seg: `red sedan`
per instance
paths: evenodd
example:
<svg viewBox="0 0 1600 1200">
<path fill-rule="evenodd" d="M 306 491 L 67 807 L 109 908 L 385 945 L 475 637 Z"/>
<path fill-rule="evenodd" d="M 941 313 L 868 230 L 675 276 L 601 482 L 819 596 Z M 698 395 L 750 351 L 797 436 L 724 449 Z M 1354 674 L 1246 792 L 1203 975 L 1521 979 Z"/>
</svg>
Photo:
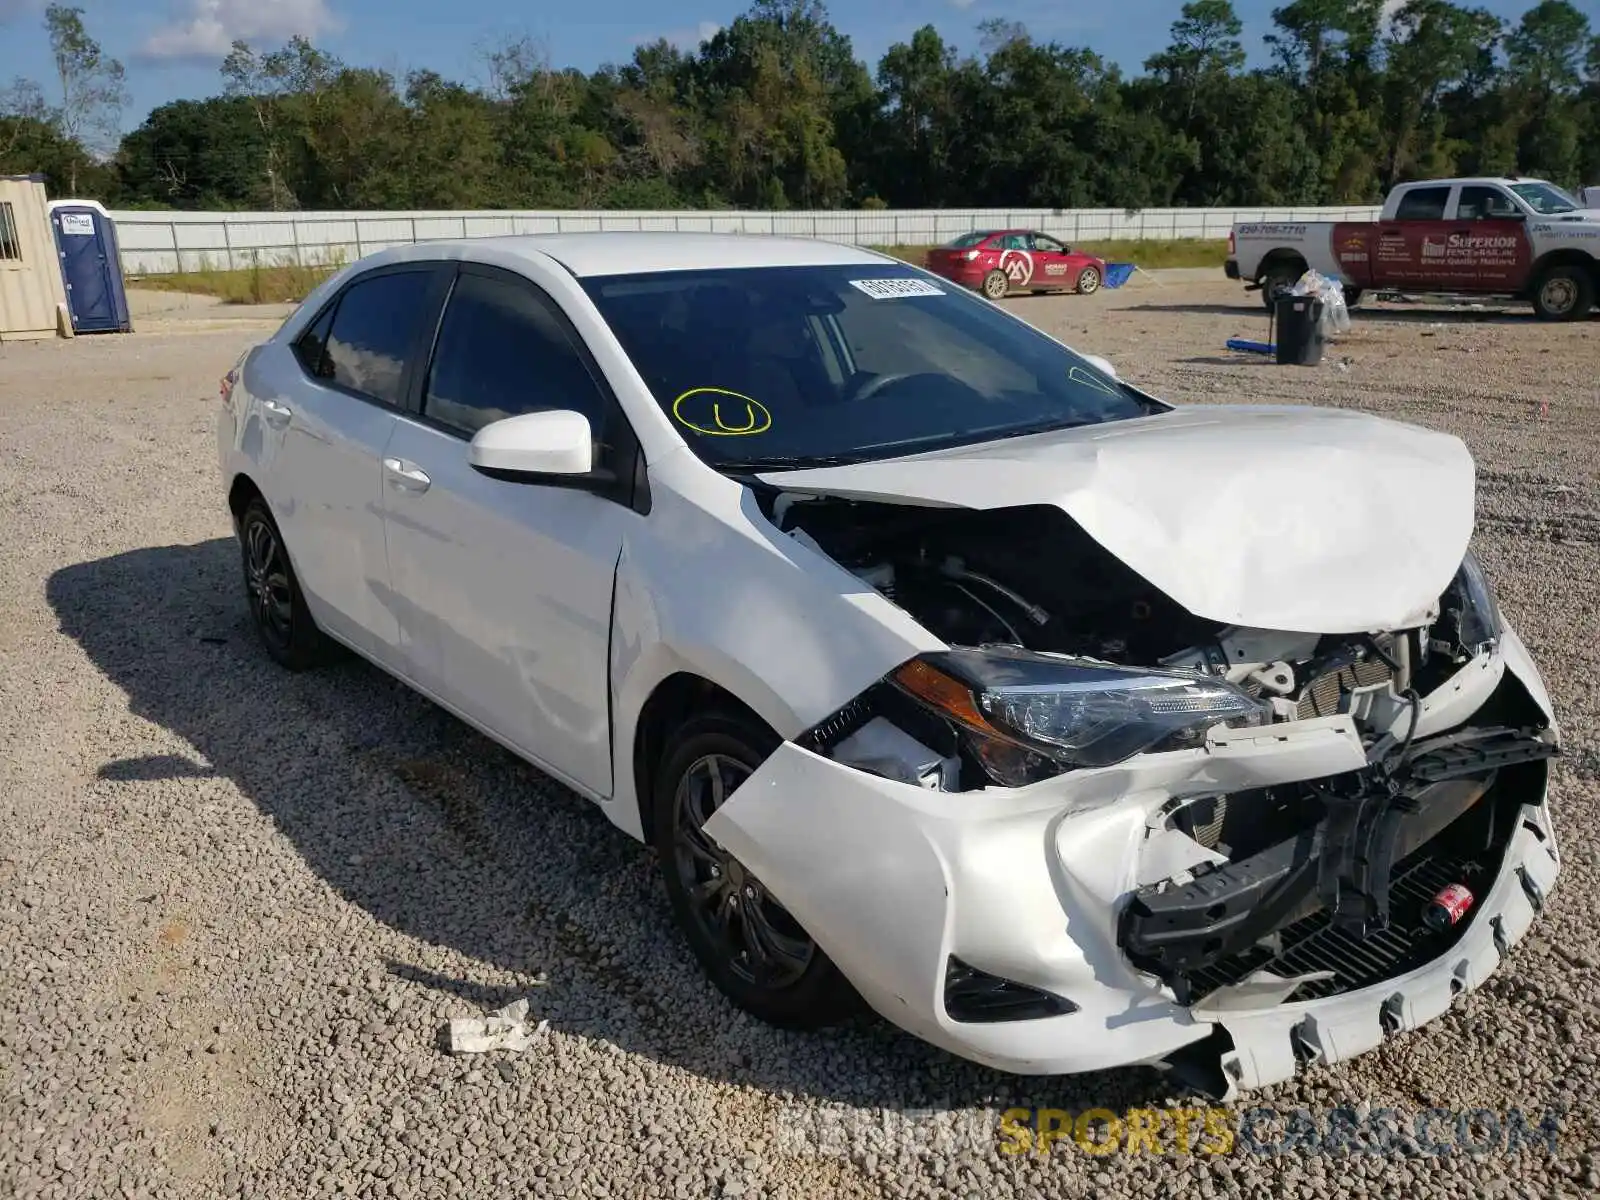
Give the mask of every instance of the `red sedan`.
<svg viewBox="0 0 1600 1200">
<path fill-rule="evenodd" d="M 1030 229 L 971 232 L 927 253 L 925 268 L 958 284 L 978 290 L 995 301 L 1015 292 L 1067 290 L 1087 295 L 1098 290 L 1105 276 L 1106 263 L 1098 257 L 1072 250 L 1057 239 Z"/>
</svg>

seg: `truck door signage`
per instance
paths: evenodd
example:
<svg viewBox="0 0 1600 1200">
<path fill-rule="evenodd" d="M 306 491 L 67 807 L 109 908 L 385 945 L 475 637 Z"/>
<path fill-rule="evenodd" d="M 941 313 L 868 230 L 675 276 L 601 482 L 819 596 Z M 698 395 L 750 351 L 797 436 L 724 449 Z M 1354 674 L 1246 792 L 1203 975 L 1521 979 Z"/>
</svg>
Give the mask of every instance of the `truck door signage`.
<svg viewBox="0 0 1600 1200">
<path fill-rule="evenodd" d="M 1575 222 L 1564 222 L 1560 223 L 1544 223 L 1531 226 L 1531 234 L 1558 239 L 1576 239 L 1593 240 L 1600 239 L 1600 224 Z"/>
<path fill-rule="evenodd" d="M 1377 259 L 1382 262 L 1403 263 L 1409 259 L 1406 236 L 1403 230 L 1386 230 L 1380 234 L 1377 246 Z"/>
<path fill-rule="evenodd" d="M 1528 263 L 1527 238 L 1523 232 L 1502 227 L 1485 230 L 1452 231 L 1442 237 L 1425 239 L 1423 250 L 1424 264 L 1440 271 L 1443 278 L 1481 287 L 1520 282 Z"/>
<path fill-rule="evenodd" d="M 1521 240 L 1511 235 L 1504 236 L 1452 233 L 1446 239 L 1440 251 L 1448 259 L 1466 259 L 1478 264 L 1490 265 L 1508 263 L 1514 260 Z"/>
<path fill-rule="evenodd" d="M 1335 242 L 1335 258 L 1342 264 L 1366 264 L 1369 260 L 1369 253 L 1367 241 L 1362 232 L 1356 229 L 1345 229 L 1335 226 L 1334 234 Z"/>
</svg>

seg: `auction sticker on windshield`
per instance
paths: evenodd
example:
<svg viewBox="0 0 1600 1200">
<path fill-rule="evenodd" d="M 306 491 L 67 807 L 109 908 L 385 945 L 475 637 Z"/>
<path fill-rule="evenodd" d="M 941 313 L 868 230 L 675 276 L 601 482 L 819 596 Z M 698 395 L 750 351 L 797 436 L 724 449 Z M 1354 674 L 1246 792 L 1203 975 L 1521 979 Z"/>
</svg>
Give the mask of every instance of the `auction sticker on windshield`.
<svg viewBox="0 0 1600 1200">
<path fill-rule="evenodd" d="M 858 279 L 849 281 L 851 286 L 876 299 L 892 299 L 922 296 L 938 296 L 944 294 L 943 290 L 936 285 L 920 279 L 891 278 L 889 279 Z"/>
</svg>

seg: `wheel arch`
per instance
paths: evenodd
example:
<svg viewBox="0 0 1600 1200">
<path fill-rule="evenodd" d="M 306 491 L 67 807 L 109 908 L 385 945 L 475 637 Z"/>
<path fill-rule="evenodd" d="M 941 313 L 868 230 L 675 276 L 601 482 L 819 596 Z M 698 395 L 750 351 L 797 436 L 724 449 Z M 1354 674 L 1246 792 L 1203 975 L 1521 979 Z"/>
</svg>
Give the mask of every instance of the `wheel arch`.
<svg viewBox="0 0 1600 1200">
<path fill-rule="evenodd" d="M 733 712 L 772 731 L 775 739 L 781 735 L 752 707 L 726 688 L 692 671 L 679 670 L 658 682 L 646 700 L 635 723 L 631 761 L 635 803 L 644 840 L 648 843 L 654 835 L 652 794 L 654 777 L 660 766 L 671 733 L 694 713 L 716 709 Z"/>
<path fill-rule="evenodd" d="M 1256 276 L 1257 280 L 1262 279 L 1276 267 L 1297 267 L 1302 274 L 1310 267 L 1303 253 L 1296 249 L 1281 247 L 1269 251 L 1261 260 L 1257 267 Z"/>
<path fill-rule="evenodd" d="M 236 473 L 229 488 L 227 502 L 236 536 L 246 508 L 254 500 L 259 499 L 266 508 L 274 523 L 278 524 L 278 517 L 261 488 L 247 472 L 241 471 Z M 279 539 L 283 553 L 288 557 L 291 569 L 295 572 L 308 606 L 312 609 L 314 619 L 320 622 L 323 616 L 320 599 L 315 597 L 306 587 L 295 552 L 279 526 Z"/>
<path fill-rule="evenodd" d="M 1528 278 L 1530 293 L 1543 273 L 1557 267 L 1574 266 L 1585 269 L 1600 288 L 1600 259 L 1577 247 L 1561 247 L 1544 252 L 1530 267 Z"/>
<path fill-rule="evenodd" d="M 229 489 L 227 500 L 228 507 L 236 526 L 251 500 L 259 498 L 265 503 L 265 498 L 260 488 L 246 472 L 239 472 L 234 477 Z"/>
</svg>

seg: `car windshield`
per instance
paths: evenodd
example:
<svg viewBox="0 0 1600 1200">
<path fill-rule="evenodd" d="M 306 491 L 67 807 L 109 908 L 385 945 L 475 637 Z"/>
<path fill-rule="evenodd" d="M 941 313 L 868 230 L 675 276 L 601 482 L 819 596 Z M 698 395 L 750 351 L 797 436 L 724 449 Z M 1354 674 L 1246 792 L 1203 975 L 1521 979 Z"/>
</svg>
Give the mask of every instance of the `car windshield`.
<svg viewBox="0 0 1600 1200">
<path fill-rule="evenodd" d="M 979 231 L 959 236 L 946 244 L 947 248 L 957 249 L 968 248 L 976 246 L 988 238 L 990 234 L 986 231 Z"/>
<path fill-rule="evenodd" d="M 899 264 L 706 270 L 591 278 L 583 284 L 663 409 L 703 460 L 722 469 L 799 466 L 883 458 L 1012 436 L 1134 417 L 1161 410 L 1081 357 L 977 296 Z"/>
<path fill-rule="evenodd" d="M 1577 201 L 1559 188 L 1545 182 L 1510 183 L 1510 189 L 1539 215 L 1552 215 L 1576 211 L 1579 207 Z"/>
</svg>

